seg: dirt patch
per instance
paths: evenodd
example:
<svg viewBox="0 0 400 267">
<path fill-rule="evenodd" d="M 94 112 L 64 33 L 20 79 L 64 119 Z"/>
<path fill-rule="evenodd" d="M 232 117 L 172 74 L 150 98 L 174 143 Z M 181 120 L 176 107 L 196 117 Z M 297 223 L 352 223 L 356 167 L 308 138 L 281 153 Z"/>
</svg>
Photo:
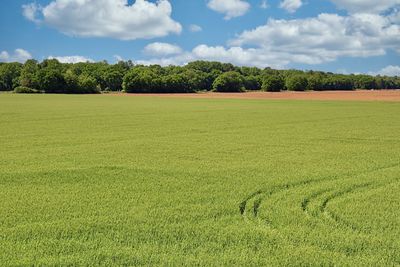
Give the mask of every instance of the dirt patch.
<svg viewBox="0 0 400 267">
<path fill-rule="evenodd" d="M 325 91 L 319 92 L 315 91 L 299 92 L 257 92 L 235 93 L 200 93 L 178 94 L 113 94 L 115 95 L 138 96 L 154 96 L 161 97 L 184 98 L 208 98 L 219 99 L 223 98 L 232 99 L 276 99 L 321 100 L 337 100 L 360 101 L 400 101 L 400 90 L 359 90 L 357 91 Z"/>
</svg>

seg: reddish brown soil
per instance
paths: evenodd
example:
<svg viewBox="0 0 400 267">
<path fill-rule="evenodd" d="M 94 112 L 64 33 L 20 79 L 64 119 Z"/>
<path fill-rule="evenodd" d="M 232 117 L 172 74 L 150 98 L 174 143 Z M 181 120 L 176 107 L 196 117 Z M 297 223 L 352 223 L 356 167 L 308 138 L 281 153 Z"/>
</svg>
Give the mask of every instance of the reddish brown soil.
<svg viewBox="0 0 400 267">
<path fill-rule="evenodd" d="M 201 93 L 179 94 L 118 94 L 116 95 L 137 96 L 153 96 L 162 97 L 185 98 L 217 98 L 240 99 L 283 99 L 316 100 L 337 100 L 360 101 L 400 101 L 400 90 L 375 90 L 371 91 L 361 90 L 356 91 L 328 91 L 318 92 L 314 91 L 300 92 L 260 92 L 232 93 Z"/>
</svg>

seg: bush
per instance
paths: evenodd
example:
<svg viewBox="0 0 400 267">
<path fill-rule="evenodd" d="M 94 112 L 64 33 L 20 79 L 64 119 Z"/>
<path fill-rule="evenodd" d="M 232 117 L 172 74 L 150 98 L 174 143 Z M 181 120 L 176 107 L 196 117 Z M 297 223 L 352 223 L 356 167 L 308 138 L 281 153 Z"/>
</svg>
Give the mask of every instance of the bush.
<svg viewBox="0 0 400 267">
<path fill-rule="evenodd" d="M 41 93 L 43 92 L 36 89 L 28 88 L 30 87 L 19 86 L 14 89 L 14 93 L 25 94 L 30 94 Z"/>
<path fill-rule="evenodd" d="M 217 92 L 240 92 L 244 91 L 244 80 L 242 75 L 237 72 L 231 71 L 222 74 L 216 78 L 213 84 L 213 90 Z"/>
<path fill-rule="evenodd" d="M 286 80 L 286 86 L 287 90 L 294 91 L 304 91 L 307 89 L 308 83 L 307 78 L 303 75 L 292 75 L 294 76 L 289 76 Z"/>
<path fill-rule="evenodd" d="M 284 90 L 285 84 L 284 80 L 281 76 L 275 75 L 265 75 L 262 80 L 262 89 L 263 91 L 274 92 L 278 92 L 282 90 Z"/>
</svg>

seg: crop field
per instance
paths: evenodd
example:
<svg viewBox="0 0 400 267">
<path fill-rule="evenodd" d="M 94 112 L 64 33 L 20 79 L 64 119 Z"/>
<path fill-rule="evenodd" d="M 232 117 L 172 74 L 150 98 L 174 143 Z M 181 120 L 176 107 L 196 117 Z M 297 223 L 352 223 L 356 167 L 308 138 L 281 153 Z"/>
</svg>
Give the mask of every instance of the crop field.
<svg viewBox="0 0 400 267">
<path fill-rule="evenodd" d="M 106 265 L 150 265 L 261 266 L 400 266 L 400 102 L 315 101 L 303 100 L 162 98 L 154 96 L 77 95 L 28 95 L 0 94 L 0 266 Z"/>
</svg>

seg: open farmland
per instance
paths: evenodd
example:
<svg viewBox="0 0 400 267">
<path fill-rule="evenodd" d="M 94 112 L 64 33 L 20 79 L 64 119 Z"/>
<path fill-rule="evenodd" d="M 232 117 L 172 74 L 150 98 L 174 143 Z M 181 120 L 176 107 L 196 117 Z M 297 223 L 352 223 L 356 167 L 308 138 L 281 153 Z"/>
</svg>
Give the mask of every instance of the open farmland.
<svg viewBox="0 0 400 267">
<path fill-rule="evenodd" d="M 0 265 L 20 266 L 25 265 L 198 265 L 285 266 L 289 265 L 340 266 L 400 266 L 400 102 L 369 102 L 247 99 L 163 98 L 153 96 L 75 95 L 26 95 L 0 94 Z"/>
</svg>

